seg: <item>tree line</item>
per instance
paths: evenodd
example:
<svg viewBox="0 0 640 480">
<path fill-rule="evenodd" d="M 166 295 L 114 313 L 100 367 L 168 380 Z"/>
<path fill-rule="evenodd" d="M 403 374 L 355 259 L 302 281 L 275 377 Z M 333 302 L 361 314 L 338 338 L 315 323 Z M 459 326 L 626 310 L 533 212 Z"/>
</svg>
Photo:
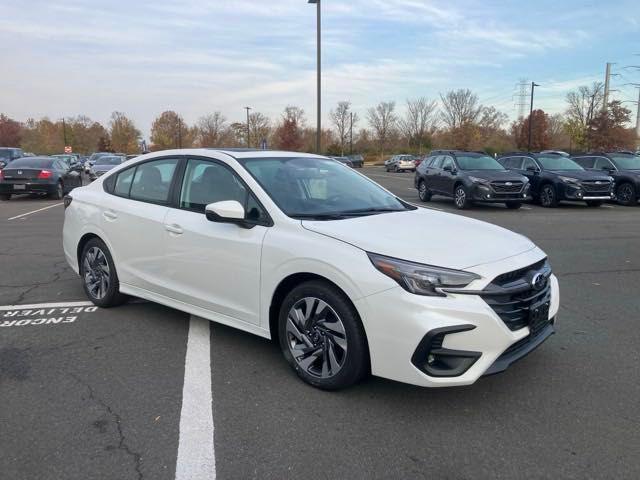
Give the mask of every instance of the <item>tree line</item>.
<svg viewBox="0 0 640 480">
<path fill-rule="evenodd" d="M 550 115 L 538 108 L 529 116 L 510 123 L 508 116 L 494 107 L 481 105 L 478 95 L 467 89 L 452 90 L 439 95 L 438 99 L 419 98 L 406 100 L 404 111 L 401 115 L 394 101 L 384 101 L 368 109 L 362 119 L 354 110 L 350 102 L 341 100 L 329 113 L 329 127 L 321 131 L 321 142 L 325 154 L 337 155 L 356 153 L 382 156 L 389 153 L 425 153 L 434 148 L 481 150 L 491 153 L 527 149 L 529 142 L 529 122 L 532 121 L 531 136 L 531 150 L 558 149 L 573 151 L 631 149 L 636 147 L 635 131 L 629 127 L 631 112 L 618 101 L 612 101 L 604 108 L 603 84 L 595 83 L 589 86 L 582 86 L 566 95 L 566 112 Z M 266 147 L 276 149 L 312 152 L 315 148 L 315 125 L 309 125 L 303 110 L 296 106 L 287 106 L 275 121 L 260 112 L 250 113 L 248 122 L 231 122 L 220 112 L 202 116 L 191 126 L 175 111 L 163 111 L 151 124 L 149 150 L 198 147 Z M 40 154 L 61 153 L 67 144 L 76 152 L 110 151 L 126 153 L 140 153 L 142 134 L 133 121 L 121 112 L 113 112 L 106 126 L 83 116 L 54 121 L 44 118 L 38 120 L 30 119 L 23 124 L 0 113 L 0 146 L 21 146 L 23 150 Z"/>
</svg>

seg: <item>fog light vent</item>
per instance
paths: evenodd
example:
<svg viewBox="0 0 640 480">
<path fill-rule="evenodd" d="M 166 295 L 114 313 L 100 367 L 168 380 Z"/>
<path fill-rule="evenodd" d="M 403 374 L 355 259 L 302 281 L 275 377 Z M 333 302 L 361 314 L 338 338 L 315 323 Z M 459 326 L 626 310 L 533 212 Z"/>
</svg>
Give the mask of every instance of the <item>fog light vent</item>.
<svg viewBox="0 0 640 480">
<path fill-rule="evenodd" d="M 477 328 L 473 325 L 458 325 L 460 326 L 445 327 L 432 330 L 426 334 L 418 346 L 412 357 L 412 364 L 420 370 L 430 376 L 437 377 L 454 377 L 459 376 L 466 372 L 477 360 L 481 356 L 481 352 L 448 349 L 443 347 L 444 338 L 448 334 L 452 334 L 471 330 Z"/>
</svg>

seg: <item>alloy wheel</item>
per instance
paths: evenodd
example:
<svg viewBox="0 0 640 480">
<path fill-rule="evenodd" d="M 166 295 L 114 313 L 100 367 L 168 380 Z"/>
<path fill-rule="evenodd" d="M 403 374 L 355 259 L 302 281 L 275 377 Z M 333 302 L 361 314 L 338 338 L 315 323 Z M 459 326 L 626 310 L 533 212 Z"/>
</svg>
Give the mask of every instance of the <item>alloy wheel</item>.
<svg viewBox="0 0 640 480">
<path fill-rule="evenodd" d="M 465 190 L 461 187 L 456 188 L 455 197 L 455 201 L 456 205 L 458 208 L 462 208 L 465 204 L 466 200 L 466 194 Z"/>
<path fill-rule="evenodd" d="M 427 195 L 427 188 L 425 183 L 424 182 L 420 182 L 419 187 L 419 196 L 422 201 L 423 201 L 426 199 Z"/>
<path fill-rule="evenodd" d="M 87 252 L 83 260 L 83 265 L 84 281 L 88 291 L 92 297 L 99 300 L 105 297 L 109 288 L 110 282 L 110 271 L 107 259 L 104 253 L 99 247 L 93 246 Z"/>
<path fill-rule="evenodd" d="M 626 183 L 619 187 L 617 192 L 617 196 L 620 202 L 626 204 L 632 202 L 632 198 L 634 194 L 633 189 L 631 185 Z"/>
<path fill-rule="evenodd" d="M 313 376 L 324 379 L 334 377 L 344 365 L 347 357 L 347 346 L 346 331 L 342 321 L 334 309 L 323 300 L 313 297 L 306 297 L 297 301 L 289 311 L 286 324 L 286 337 L 289 350 L 299 368 Z"/>
<path fill-rule="evenodd" d="M 541 204 L 546 207 L 546 206 L 550 206 L 553 202 L 554 193 L 549 185 L 547 185 L 542 189 L 541 194 Z"/>
</svg>

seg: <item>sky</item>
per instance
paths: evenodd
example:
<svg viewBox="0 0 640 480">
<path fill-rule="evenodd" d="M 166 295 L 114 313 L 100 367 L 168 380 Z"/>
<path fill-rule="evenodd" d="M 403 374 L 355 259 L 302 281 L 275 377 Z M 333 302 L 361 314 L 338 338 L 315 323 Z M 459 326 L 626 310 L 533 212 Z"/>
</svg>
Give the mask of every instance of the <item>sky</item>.
<svg viewBox="0 0 640 480">
<path fill-rule="evenodd" d="M 316 25 L 315 7 L 304 0 L 269 0 L 152 1 L 0 0 L 0 112 L 22 121 L 45 116 L 55 119 L 83 114 L 106 124 L 112 111 L 126 112 L 148 138 L 152 119 L 168 108 L 177 111 L 191 124 L 203 115 L 219 110 L 231 121 L 243 121 L 246 105 L 275 119 L 288 104 L 304 108 L 309 125 L 315 125 Z M 435 99 L 449 89 L 468 88 L 476 92 L 484 105 L 492 105 L 514 118 L 518 81 L 523 80 L 538 82 L 534 107 L 553 113 L 564 111 L 566 93 L 578 86 L 604 80 L 605 62 L 614 62 L 612 84 L 614 100 L 637 100 L 637 89 L 624 83 L 640 83 L 640 70 L 626 67 L 640 64 L 640 0 L 581 1 L 575 0 L 500 1 L 480 0 L 322 0 L 323 68 L 323 118 L 341 100 L 350 101 L 361 118 L 360 127 L 366 126 L 366 110 L 380 101 L 396 101 L 401 114 L 407 98 L 425 97 Z M 636 106 L 626 102 L 634 117 Z"/>
</svg>

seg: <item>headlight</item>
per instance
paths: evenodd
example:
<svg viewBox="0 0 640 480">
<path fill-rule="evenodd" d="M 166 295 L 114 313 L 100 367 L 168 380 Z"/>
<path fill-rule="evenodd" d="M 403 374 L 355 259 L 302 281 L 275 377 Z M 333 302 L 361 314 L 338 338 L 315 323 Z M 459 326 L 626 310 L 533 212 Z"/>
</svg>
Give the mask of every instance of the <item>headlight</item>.
<svg viewBox="0 0 640 480">
<path fill-rule="evenodd" d="M 438 289 L 447 288 L 463 288 L 473 281 L 482 277 L 473 273 L 420 264 L 371 253 L 367 254 L 376 269 L 394 280 L 403 288 L 411 293 L 428 296 L 446 296 Z"/>
<path fill-rule="evenodd" d="M 559 176 L 558 178 L 564 182 L 567 183 L 575 184 L 579 186 L 580 186 L 580 181 L 577 179 L 570 177 Z"/>
<path fill-rule="evenodd" d="M 490 182 L 487 180 L 482 178 L 471 176 L 467 177 L 473 182 L 482 184 L 489 185 Z"/>
</svg>

